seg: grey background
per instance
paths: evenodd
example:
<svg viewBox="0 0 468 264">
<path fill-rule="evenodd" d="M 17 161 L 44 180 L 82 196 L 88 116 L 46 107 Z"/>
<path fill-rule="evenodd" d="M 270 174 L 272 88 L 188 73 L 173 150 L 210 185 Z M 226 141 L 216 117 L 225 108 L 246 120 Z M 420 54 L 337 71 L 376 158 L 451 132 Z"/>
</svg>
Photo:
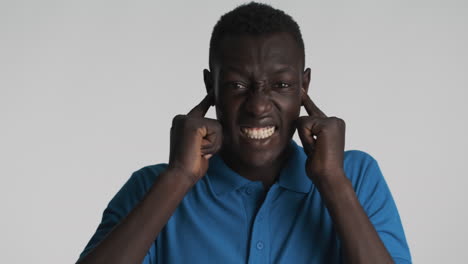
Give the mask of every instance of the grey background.
<svg viewBox="0 0 468 264">
<path fill-rule="evenodd" d="M 0 263 L 73 263 L 94 231 L 108 202 L 133 172 L 143 166 L 167 161 L 170 122 L 174 115 L 186 112 L 204 96 L 202 69 L 207 67 L 209 36 L 220 15 L 243 1 L 107 1 L 103 0 L 67 1 L 10 1 L 0 0 L 0 198 L 1 204 Z M 377 158 L 397 202 L 415 263 L 463 263 L 467 257 L 467 189 L 466 156 L 467 138 L 468 38 L 468 1 L 396 1 L 271 1 L 276 6 L 291 14 L 301 26 L 306 45 L 307 65 L 313 70 L 309 95 L 325 113 L 343 118 L 347 123 L 347 148 L 364 150 Z"/>
</svg>

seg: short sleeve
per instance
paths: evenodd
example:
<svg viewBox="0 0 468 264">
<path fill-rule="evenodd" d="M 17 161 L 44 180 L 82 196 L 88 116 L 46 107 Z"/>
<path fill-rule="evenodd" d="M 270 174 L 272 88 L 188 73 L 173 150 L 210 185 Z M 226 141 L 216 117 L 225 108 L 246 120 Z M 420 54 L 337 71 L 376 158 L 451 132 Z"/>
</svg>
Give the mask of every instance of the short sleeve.
<svg viewBox="0 0 468 264">
<path fill-rule="evenodd" d="M 124 219 L 143 198 L 148 191 L 159 174 L 166 168 L 166 164 L 159 164 L 146 167 L 134 172 L 128 180 L 109 202 L 102 215 L 102 219 L 95 232 L 80 255 L 80 259 L 87 255 L 100 241 L 104 239 L 111 230 Z M 155 263 L 155 245 L 153 244 L 147 254 L 143 262 L 145 264 Z"/>
<path fill-rule="evenodd" d="M 351 173 L 354 177 L 350 179 L 352 182 L 358 198 L 362 206 L 387 249 L 396 263 L 403 263 L 401 264 L 411 263 L 411 257 L 410 253 L 399 214 L 390 190 L 385 180 L 377 162 L 373 157 L 366 153 L 361 151 L 352 151 L 348 153 L 348 160 L 346 166 L 350 167 Z"/>
</svg>

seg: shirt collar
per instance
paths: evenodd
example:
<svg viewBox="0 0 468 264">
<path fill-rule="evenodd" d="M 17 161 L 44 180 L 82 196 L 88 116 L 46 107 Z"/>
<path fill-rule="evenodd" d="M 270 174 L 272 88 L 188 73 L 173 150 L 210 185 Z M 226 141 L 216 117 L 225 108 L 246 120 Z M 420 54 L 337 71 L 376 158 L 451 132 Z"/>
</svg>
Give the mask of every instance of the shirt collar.
<svg viewBox="0 0 468 264">
<path fill-rule="evenodd" d="M 308 177 L 305 170 L 305 162 L 307 157 L 302 148 L 295 143 L 292 139 L 290 145 L 292 150 L 289 158 L 285 165 L 280 172 L 278 183 L 281 187 L 297 192 L 308 193 L 311 187 L 311 181 Z M 251 182 L 251 181 L 239 175 L 227 166 L 219 155 L 215 154 L 209 161 L 209 167 L 207 172 L 207 176 L 212 186 L 213 190 L 218 196 L 235 190 Z"/>
<path fill-rule="evenodd" d="M 249 183 L 251 181 L 241 176 L 228 167 L 224 162 L 220 155 L 216 154 L 210 158 L 209 163 L 209 167 L 207 172 L 207 176 L 213 188 L 213 190 L 217 195 L 221 195 L 228 192 L 233 191 L 244 185 Z"/>
</svg>

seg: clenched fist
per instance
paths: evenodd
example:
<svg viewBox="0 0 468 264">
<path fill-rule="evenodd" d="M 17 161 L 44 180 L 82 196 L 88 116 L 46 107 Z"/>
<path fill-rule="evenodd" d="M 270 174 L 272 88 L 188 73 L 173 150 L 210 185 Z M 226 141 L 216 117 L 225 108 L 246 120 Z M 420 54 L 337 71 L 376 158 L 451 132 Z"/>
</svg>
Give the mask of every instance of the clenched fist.
<svg viewBox="0 0 468 264">
<path fill-rule="evenodd" d="M 198 180 L 204 176 L 208 168 L 208 164 L 209 158 L 221 148 L 222 140 L 222 128 L 220 124 L 217 120 L 206 118 L 204 117 L 210 106 L 214 104 L 213 93 L 210 93 L 196 106 L 186 115 L 178 115 L 173 118 L 170 137 L 170 146 L 169 169 L 176 170 L 189 177 L 194 185 Z"/>
<path fill-rule="evenodd" d="M 297 129 L 304 149 L 308 157 L 306 164 L 306 171 L 308 175 L 314 183 L 319 185 L 325 181 L 332 182 L 339 179 L 333 177 L 342 177 L 344 152 L 345 140 L 345 121 L 336 117 L 327 117 L 313 102 L 304 90 L 302 90 L 302 104 L 310 116 L 305 116 L 299 117 L 297 124 Z"/>
</svg>

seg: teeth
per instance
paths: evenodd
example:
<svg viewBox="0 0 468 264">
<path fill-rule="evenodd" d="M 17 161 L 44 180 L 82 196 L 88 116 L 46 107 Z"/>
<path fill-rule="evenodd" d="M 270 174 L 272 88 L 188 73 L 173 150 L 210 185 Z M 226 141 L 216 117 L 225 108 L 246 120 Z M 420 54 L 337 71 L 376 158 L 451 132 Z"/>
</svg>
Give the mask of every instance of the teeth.
<svg viewBox="0 0 468 264">
<path fill-rule="evenodd" d="M 248 137 L 254 139 L 264 139 L 269 137 L 272 136 L 275 131 L 275 127 L 273 126 L 269 126 L 271 127 L 257 128 L 242 128 L 242 132 Z"/>
</svg>

